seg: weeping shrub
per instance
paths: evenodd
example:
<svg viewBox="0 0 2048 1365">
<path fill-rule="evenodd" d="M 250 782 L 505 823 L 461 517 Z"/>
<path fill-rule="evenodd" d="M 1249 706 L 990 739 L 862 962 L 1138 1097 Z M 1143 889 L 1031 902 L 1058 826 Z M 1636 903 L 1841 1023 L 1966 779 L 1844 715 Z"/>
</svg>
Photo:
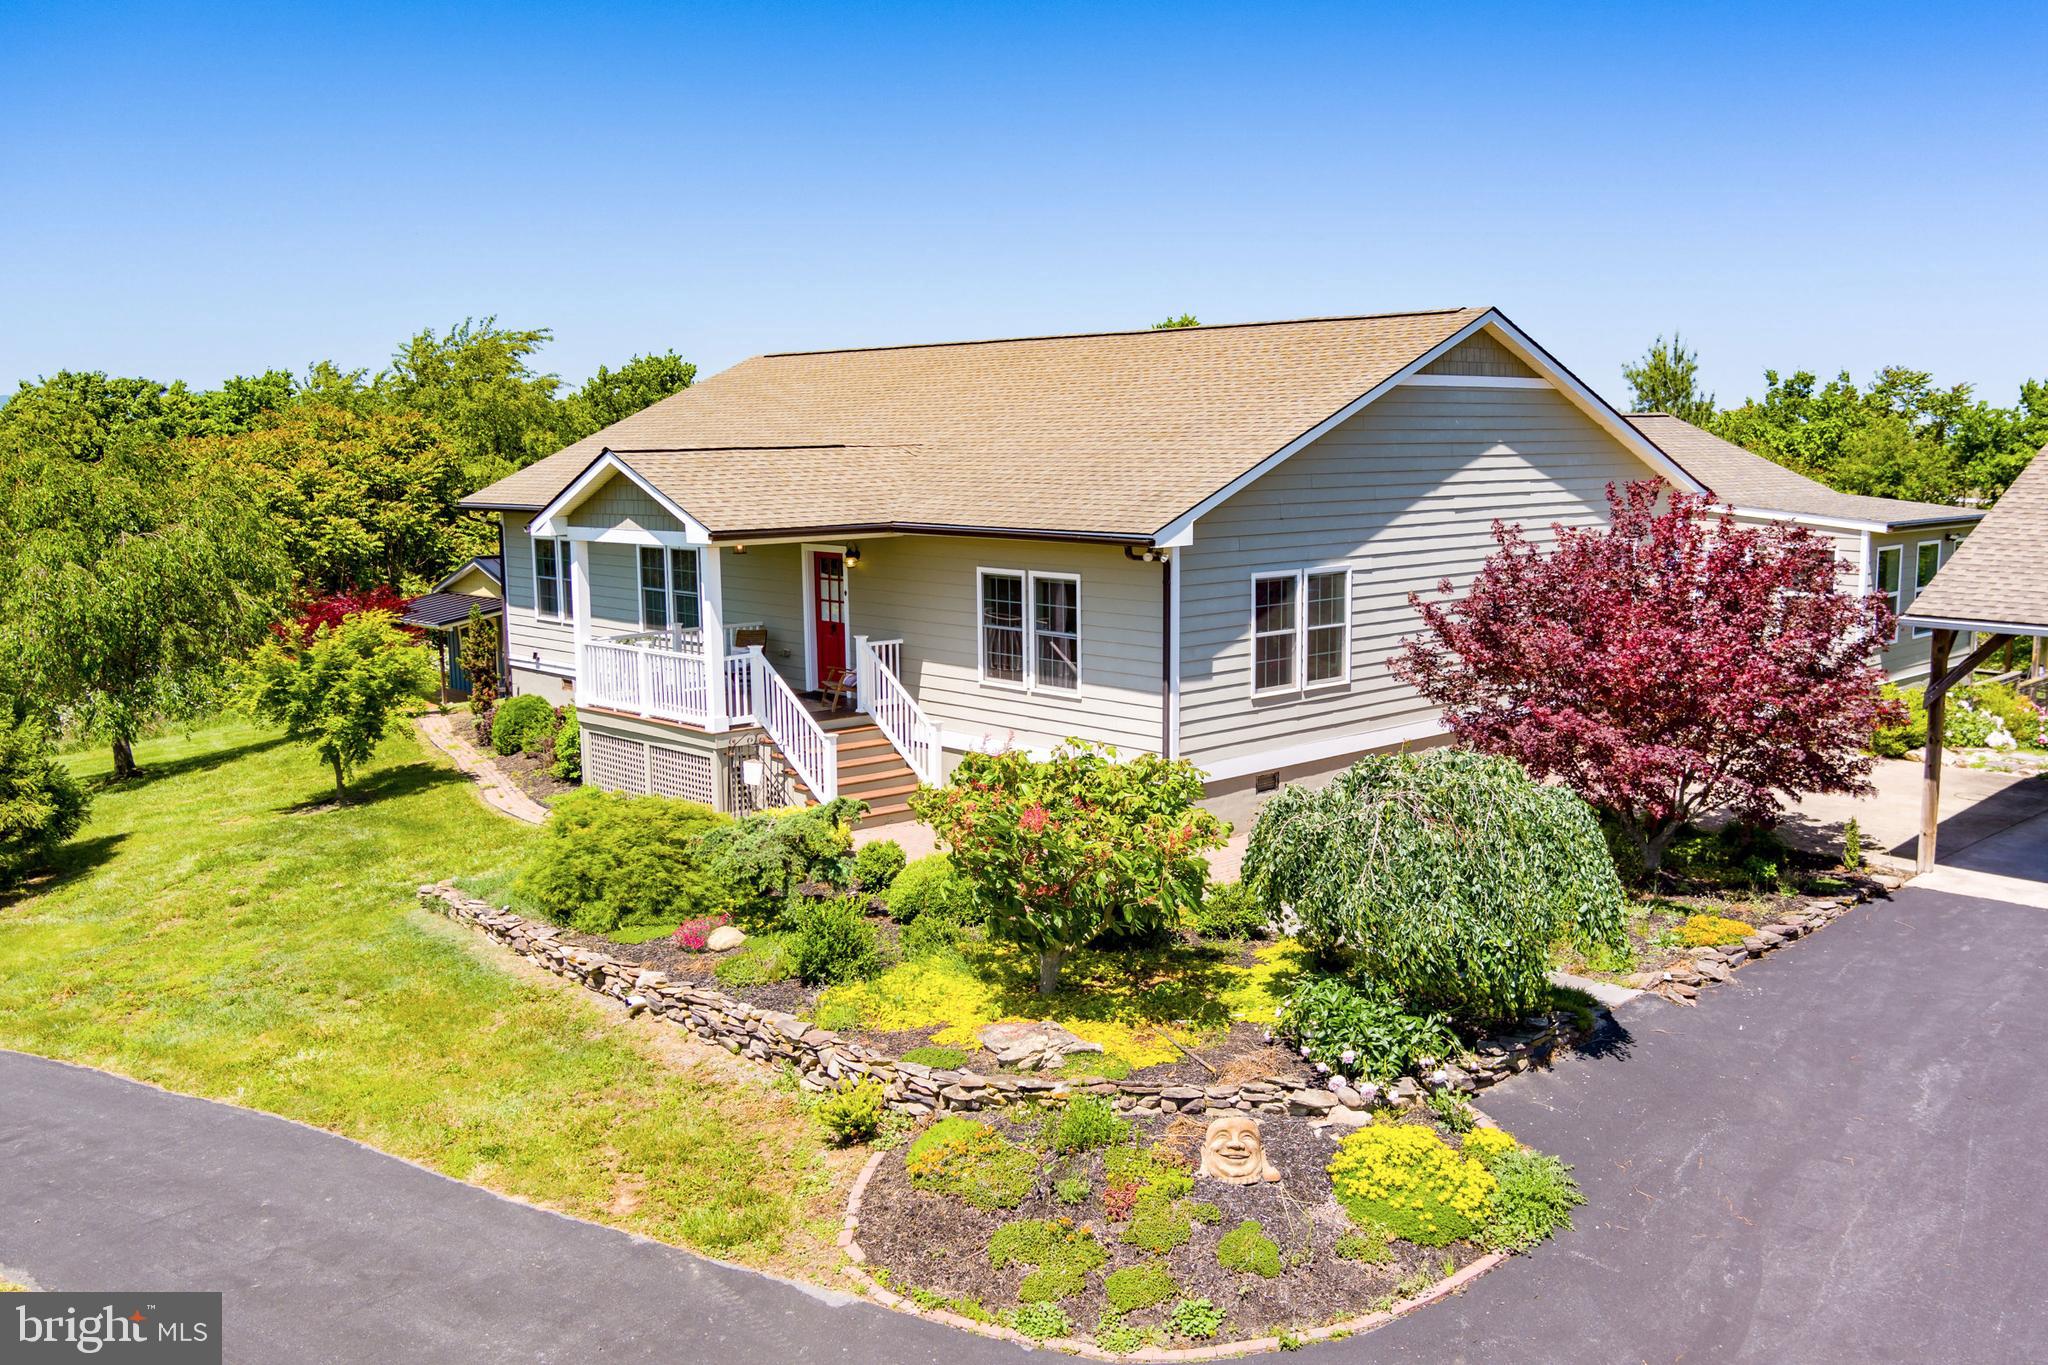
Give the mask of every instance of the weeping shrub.
<svg viewBox="0 0 2048 1365">
<path fill-rule="evenodd" d="M 1287 786 L 1262 810 L 1249 840 L 1244 873 L 1273 912 L 1291 906 L 1305 942 L 1320 953 L 1348 956 L 1413 1009 L 1444 1011 L 1455 1018 L 1480 1022 L 1530 1013 L 1546 1001 L 1548 951 L 1559 940 L 1617 948 L 1624 942 L 1622 891 L 1595 816 L 1584 801 L 1565 789 L 1537 784 L 1514 761 L 1455 748 L 1424 753 L 1368 756 L 1321 791 Z"/>
</svg>

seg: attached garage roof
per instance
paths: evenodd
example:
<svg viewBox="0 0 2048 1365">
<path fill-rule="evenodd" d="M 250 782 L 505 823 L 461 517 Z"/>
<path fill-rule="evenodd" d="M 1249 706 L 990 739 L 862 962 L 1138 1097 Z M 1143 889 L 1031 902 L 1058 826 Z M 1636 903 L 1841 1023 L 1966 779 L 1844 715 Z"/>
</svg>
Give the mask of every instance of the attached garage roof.
<svg viewBox="0 0 2048 1365">
<path fill-rule="evenodd" d="M 1912 603 L 1907 619 L 1921 624 L 1985 630 L 2000 633 L 2036 634 L 2048 632 L 2048 448 L 2042 449 Z"/>
<path fill-rule="evenodd" d="M 1626 420 L 1731 507 L 1871 524 L 1876 530 L 1940 523 L 1974 522 L 1984 515 L 1981 510 L 1842 493 L 1667 413 L 1630 414 Z"/>
<path fill-rule="evenodd" d="M 760 356 L 707 379 L 468 497 L 464 506 L 514 511 L 542 509 L 608 450 L 718 535 L 861 525 L 1147 537 L 1484 318 L 1491 310 L 1464 308 L 1386 315 Z"/>
</svg>

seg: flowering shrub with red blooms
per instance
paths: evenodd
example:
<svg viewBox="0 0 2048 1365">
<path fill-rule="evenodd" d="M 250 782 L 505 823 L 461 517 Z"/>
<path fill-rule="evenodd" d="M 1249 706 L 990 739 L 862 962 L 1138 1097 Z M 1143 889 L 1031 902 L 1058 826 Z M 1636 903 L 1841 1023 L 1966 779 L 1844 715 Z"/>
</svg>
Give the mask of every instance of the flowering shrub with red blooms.
<svg viewBox="0 0 2048 1365">
<path fill-rule="evenodd" d="M 277 638 L 291 644 L 301 644 L 310 640 L 318 628 L 338 626 L 343 619 L 368 611 L 390 612 L 394 617 L 402 616 L 411 599 L 403 598 L 391 585 L 379 585 L 366 591 L 343 591 L 325 594 L 300 602 L 292 620 L 274 623 L 271 630 Z M 417 628 L 400 625 L 400 629 L 417 639 L 421 633 Z"/>
<path fill-rule="evenodd" d="M 1474 749 L 1515 758 L 1537 777 L 1557 777 L 1618 823 L 1649 873 L 1656 870 L 1672 838 L 1690 821 L 1722 808 L 1753 822 L 1772 819 L 1784 798 L 1803 792 L 1867 793 L 1872 731 L 1896 709 L 1880 698 L 1877 653 L 1892 634 L 1892 612 L 1878 595 L 1860 599 L 1838 586 L 1839 567 L 1826 540 L 1793 525 L 1739 526 L 1704 500 L 1649 480 L 1609 491 L 1610 526 L 1554 529 L 1556 548 L 1541 551 L 1516 528 L 1495 522 L 1496 552 L 1461 599 L 1431 602 L 1411 594 L 1426 631 L 1405 643 L 1396 670 L 1443 709 L 1451 732 Z"/>
<path fill-rule="evenodd" d="M 671 936 L 672 943 L 683 951 L 700 952 L 708 950 L 708 938 L 713 931 L 730 923 L 730 915 L 720 914 L 687 920 L 681 923 Z"/>
<path fill-rule="evenodd" d="M 1196 804 L 1203 795 L 1202 777 L 1190 763 L 1143 755 L 1121 762 L 1113 749 L 1069 739 L 1043 762 L 1017 752 L 966 755 L 944 788 L 924 788 L 911 798 L 912 808 L 950 850 L 950 861 L 987 909 L 990 935 L 1038 953 L 1040 993 L 1051 994 L 1066 956 L 1109 928 L 1136 931 L 1178 923 L 1181 913 L 1199 904 L 1207 875 L 1202 853 L 1223 845 L 1229 827 Z"/>
</svg>

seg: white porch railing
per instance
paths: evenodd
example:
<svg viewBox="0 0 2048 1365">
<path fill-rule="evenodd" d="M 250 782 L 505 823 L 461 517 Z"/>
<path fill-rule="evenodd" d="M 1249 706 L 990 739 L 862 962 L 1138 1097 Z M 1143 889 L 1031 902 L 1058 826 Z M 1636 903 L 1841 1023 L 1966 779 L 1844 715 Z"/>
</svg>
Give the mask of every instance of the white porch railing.
<svg viewBox="0 0 2048 1365">
<path fill-rule="evenodd" d="M 931 786 L 939 783 L 942 752 L 938 728 L 926 715 L 900 677 L 902 639 L 869 642 L 864 636 L 855 636 L 858 706 L 868 714 L 921 781 Z"/>
<path fill-rule="evenodd" d="M 653 631 L 589 641 L 583 645 L 577 680 L 577 696 L 585 704 L 659 719 L 702 726 L 709 724 L 711 699 L 700 637 L 696 632 Z M 738 725 L 754 724 L 752 683 L 746 655 L 729 655 L 724 661 L 725 722 Z"/>
<path fill-rule="evenodd" d="M 759 646 L 753 646 L 742 657 L 748 664 L 752 720 L 763 728 L 819 802 L 831 801 L 837 794 L 836 738 L 824 729 L 775 669 L 768 664 Z"/>
</svg>

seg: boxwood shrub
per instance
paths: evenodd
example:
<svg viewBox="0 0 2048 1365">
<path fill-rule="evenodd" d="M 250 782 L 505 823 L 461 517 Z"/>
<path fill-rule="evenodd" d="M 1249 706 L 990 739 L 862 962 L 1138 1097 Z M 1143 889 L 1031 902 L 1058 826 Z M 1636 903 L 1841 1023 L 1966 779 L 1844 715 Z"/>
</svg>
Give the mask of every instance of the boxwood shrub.
<svg viewBox="0 0 2048 1365">
<path fill-rule="evenodd" d="M 552 706 L 542 697 L 532 694 L 524 694 L 502 702 L 492 715 L 491 746 L 497 754 L 504 755 L 537 750 L 542 742 L 553 735 L 556 719 Z"/>
<path fill-rule="evenodd" d="M 727 819 L 701 804 L 655 796 L 628 796 L 585 787 L 560 797 L 519 877 L 515 892 L 551 919 L 585 932 L 602 933 L 630 925 L 677 921 L 723 908 L 727 890 L 702 856 L 700 837 L 725 823 Z"/>
</svg>

